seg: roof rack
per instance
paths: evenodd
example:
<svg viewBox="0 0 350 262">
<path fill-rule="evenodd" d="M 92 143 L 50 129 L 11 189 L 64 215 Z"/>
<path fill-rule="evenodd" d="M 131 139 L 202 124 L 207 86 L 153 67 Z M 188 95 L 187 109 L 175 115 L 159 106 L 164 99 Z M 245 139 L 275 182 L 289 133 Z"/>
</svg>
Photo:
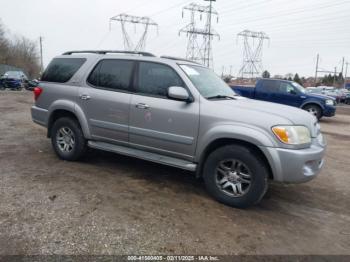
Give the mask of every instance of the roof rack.
<svg viewBox="0 0 350 262">
<path fill-rule="evenodd" d="M 163 58 L 173 60 L 184 61 L 194 63 L 200 65 L 201 65 L 201 64 L 195 61 L 190 60 L 182 58 L 170 56 L 160 56 L 160 58 Z"/>
<path fill-rule="evenodd" d="M 113 50 L 84 50 L 80 51 L 69 51 L 62 54 L 63 55 L 67 55 L 83 53 L 103 54 L 111 53 L 124 54 L 134 54 L 138 55 L 151 57 L 155 57 L 156 56 L 151 53 L 147 52 L 131 51 Z"/>
</svg>

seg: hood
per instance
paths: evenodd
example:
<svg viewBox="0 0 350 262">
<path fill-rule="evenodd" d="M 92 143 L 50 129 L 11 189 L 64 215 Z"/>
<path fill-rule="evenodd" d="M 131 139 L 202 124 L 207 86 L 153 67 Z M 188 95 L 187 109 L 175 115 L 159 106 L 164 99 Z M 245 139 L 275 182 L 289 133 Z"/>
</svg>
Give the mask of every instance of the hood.
<svg viewBox="0 0 350 262">
<path fill-rule="evenodd" d="M 239 97 L 235 100 L 223 100 L 209 101 L 215 104 L 216 113 L 227 118 L 230 116 L 235 119 L 238 118 L 242 122 L 252 125 L 260 126 L 269 129 L 273 126 L 278 125 L 302 125 L 308 127 L 313 137 L 317 136 L 317 119 L 309 113 L 303 110 L 298 108 L 275 103 L 261 101 Z"/>
<path fill-rule="evenodd" d="M 327 100 L 325 99 L 335 100 L 335 98 L 333 97 L 321 94 L 309 93 L 307 93 L 307 96 L 314 98 L 317 98 Z"/>
</svg>

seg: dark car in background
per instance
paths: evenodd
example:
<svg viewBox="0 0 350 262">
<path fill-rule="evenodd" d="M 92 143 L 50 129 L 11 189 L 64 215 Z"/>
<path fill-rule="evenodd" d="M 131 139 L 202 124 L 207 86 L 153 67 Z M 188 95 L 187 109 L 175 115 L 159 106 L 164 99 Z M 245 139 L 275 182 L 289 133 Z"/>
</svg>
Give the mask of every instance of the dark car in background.
<svg viewBox="0 0 350 262">
<path fill-rule="evenodd" d="M 14 90 L 22 90 L 24 81 L 28 79 L 27 78 L 25 74 L 21 71 L 7 71 L 0 79 L 0 89 L 4 89 L 8 88 Z"/>
<path fill-rule="evenodd" d="M 318 119 L 322 118 L 323 116 L 328 117 L 334 116 L 336 111 L 336 103 L 335 99 L 329 96 L 318 94 L 313 94 L 307 93 L 305 89 L 302 86 L 295 82 L 291 81 L 276 79 L 259 79 L 254 86 L 238 86 L 232 85 L 231 88 L 238 94 L 245 97 L 253 99 L 283 104 L 300 108 L 305 110 L 311 113 Z"/>
</svg>

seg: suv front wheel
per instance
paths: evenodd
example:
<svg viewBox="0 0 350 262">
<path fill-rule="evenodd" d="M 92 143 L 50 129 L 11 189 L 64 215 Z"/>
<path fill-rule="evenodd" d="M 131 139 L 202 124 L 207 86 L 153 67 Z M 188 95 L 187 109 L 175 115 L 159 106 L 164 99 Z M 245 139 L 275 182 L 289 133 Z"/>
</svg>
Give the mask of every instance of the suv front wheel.
<svg viewBox="0 0 350 262">
<path fill-rule="evenodd" d="M 212 196 L 220 202 L 234 207 L 245 208 L 258 203 L 262 198 L 266 192 L 268 187 L 268 171 L 264 162 L 253 149 L 239 145 L 228 145 L 217 149 L 209 155 L 204 166 L 203 176 L 207 189 Z"/>
<path fill-rule="evenodd" d="M 67 117 L 63 117 L 56 120 L 52 127 L 51 132 L 51 139 L 52 145 L 56 153 L 61 159 L 70 161 L 74 161 L 78 159 L 83 156 L 87 148 L 85 139 L 82 131 L 79 124 L 76 120 Z"/>
</svg>

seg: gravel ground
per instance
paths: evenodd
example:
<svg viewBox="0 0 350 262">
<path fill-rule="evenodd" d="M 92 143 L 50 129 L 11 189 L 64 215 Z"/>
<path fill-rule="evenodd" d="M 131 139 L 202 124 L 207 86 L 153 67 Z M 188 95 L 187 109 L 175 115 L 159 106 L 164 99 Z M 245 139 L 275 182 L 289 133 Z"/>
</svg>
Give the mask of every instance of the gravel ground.
<svg viewBox="0 0 350 262">
<path fill-rule="evenodd" d="M 54 154 L 44 129 L 32 123 L 29 110 L 33 100 L 30 92 L 18 92 L 2 91 L 0 98 L 0 255 L 8 254 L 106 254 L 313 254 L 350 254 L 350 107 L 342 106 L 335 117 L 322 120 L 321 125 L 329 145 L 324 169 L 318 177 L 309 183 L 296 185 L 271 184 L 268 192 L 260 205 L 246 210 L 230 208 L 211 199 L 205 191 L 203 183 L 188 172 L 131 158 L 93 150 L 81 161 L 72 163 L 59 160 Z"/>
</svg>

